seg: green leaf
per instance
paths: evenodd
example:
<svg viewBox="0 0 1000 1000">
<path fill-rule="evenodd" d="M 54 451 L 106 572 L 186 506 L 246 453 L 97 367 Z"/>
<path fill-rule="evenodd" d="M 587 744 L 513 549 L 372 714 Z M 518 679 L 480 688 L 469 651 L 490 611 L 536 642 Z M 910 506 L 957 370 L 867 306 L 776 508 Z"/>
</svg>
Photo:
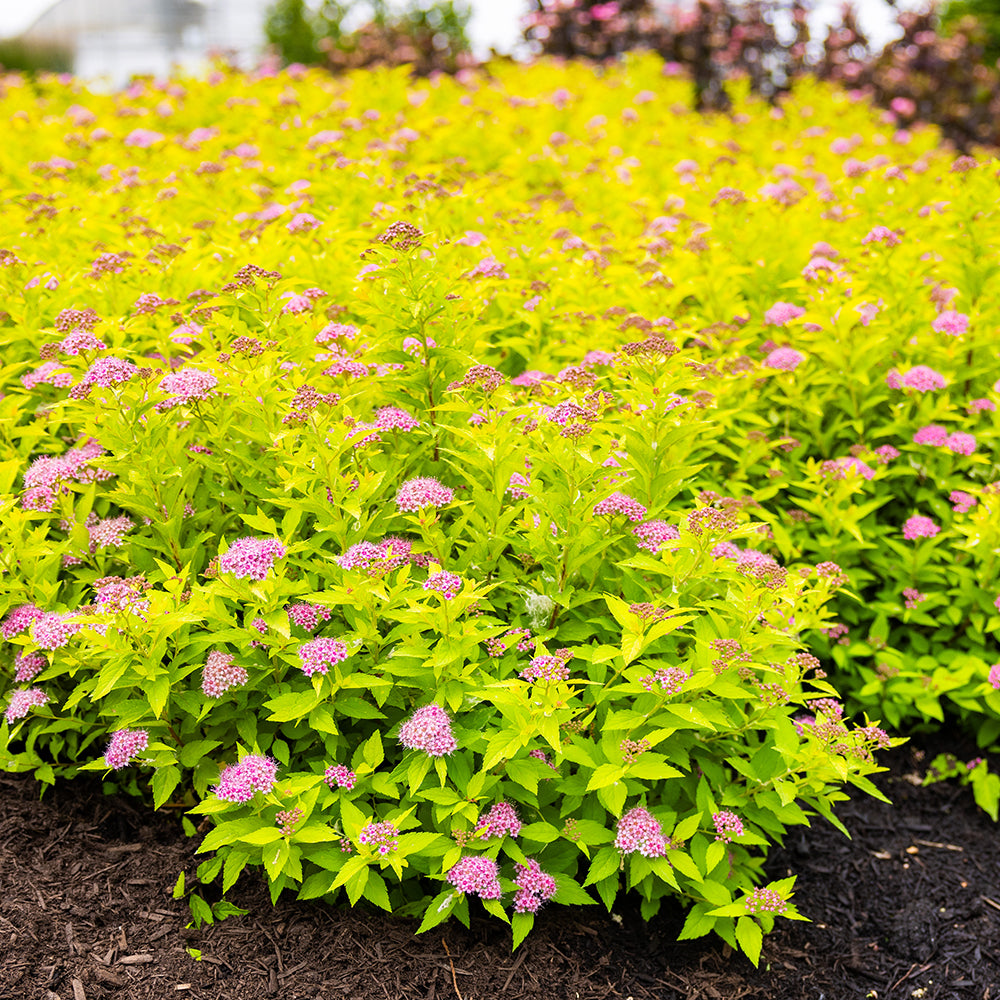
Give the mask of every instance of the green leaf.
<svg viewBox="0 0 1000 1000">
<path fill-rule="evenodd" d="M 597 890 L 608 912 L 611 911 L 617 896 L 619 880 L 617 873 L 595 884 Z"/>
<path fill-rule="evenodd" d="M 512 934 L 513 938 L 512 951 L 516 949 L 523 941 L 532 928 L 534 923 L 534 915 L 530 913 L 515 913 L 511 919 Z"/>
<path fill-rule="evenodd" d="M 330 827 L 323 823 L 309 823 L 298 830 L 293 834 L 293 838 L 296 842 L 305 843 L 331 843 L 339 840 L 339 835 Z"/>
<path fill-rule="evenodd" d="M 671 835 L 671 839 L 677 842 L 682 842 L 686 841 L 697 831 L 701 824 L 702 818 L 702 814 L 699 812 L 690 815 L 677 823 Z"/>
<path fill-rule="evenodd" d="M 552 824 L 542 821 L 522 826 L 519 836 L 524 839 L 530 841 L 544 844 L 549 843 L 559 838 L 560 832 Z"/>
<path fill-rule="evenodd" d="M 279 828 L 273 825 L 263 826 L 242 835 L 237 839 L 241 842 L 257 846 L 269 845 L 283 838 Z"/>
<path fill-rule="evenodd" d="M 708 904 L 698 902 L 689 912 L 677 940 L 688 940 L 704 936 L 712 931 L 716 921 L 708 912 Z"/>
<path fill-rule="evenodd" d="M 462 894 L 453 889 L 448 889 L 437 896 L 428 904 L 421 923 L 417 931 L 419 935 L 447 920 Z"/>
<path fill-rule="evenodd" d="M 207 834 L 198 848 L 198 853 L 216 849 L 221 846 L 231 844 L 239 840 L 245 834 L 260 827 L 260 820 L 256 817 L 244 817 L 238 819 L 222 822 Z"/>
<path fill-rule="evenodd" d="M 354 719 L 382 719 L 386 718 L 379 710 L 358 696 L 340 696 L 335 699 L 333 707 L 338 714 Z"/>
<path fill-rule="evenodd" d="M 368 861 L 364 856 L 358 855 L 352 855 L 346 862 L 337 874 L 332 887 L 336 888 L 346 883 L 360 873 L 368 869 Z"/>
<path fill-rule="evenodd" d="M 380 733 L 377 729 L 364 745 L 363 757 L 365 761 L 373 770 L 379 766 L 384 759 L 384 750 Z"/>
<path fill-rule="evenodd" d="M 223 857 L 219 855 L 215 856 L 202 862 L 197 869 L 197 875 L 202 884 L 207 884 L 212 882 L 217 876 L 223 865 Z"/>
<path fill-rule="evenodd" d="M 392 908 L 388 894 L 386 884 L 382 876 L 377 872 L 370 870 L 363 894 L 365 898 L 386 911 L 391 912 Z"/>
<path fill-rule="evenodd" d="M 680 850 L 670 850 L 667 855 L 668 859 L 677 871 L 694 881 L 700 883 L 703 881 L 703 876 L 698 867 L 688 853 Z"/>
<path fill-rule="evenodd" d="M 182 869 L 178 876 L 172 891 L 172 899 L 182 899 L 185 893 L 185 873 Z"/>
<path fill-rule="evenodd" d="M 762 942 L 762 930 L 755 920 L 748 916 L 743 916 L 738 919 L 736 926 L 736 938 L 741 948 L 754 965 L 758 967 Z"/>
<path fill-rule="evenodd" d="M 241 915 L 245 915 L 250 911 L 240 907 L 225 899 L 221 899 L 212 906 L 212 912 L 216 921 L 221 921 L 226 919 L 231 916 Z"/>
<path fill-rule="evenodd" d="M 710 875 L 719 864 L 726 856 L 726 849 L 725 844 L 721 841 L 716 840 L 710 844 L 706 854 L 706 859 L 705 874 Z"/>
<path fill-rule="evenodd" d="M 198 740 L 184 744 L 178 755 L 179 763 L 186 768 L 193 768 L 214 749 L 222 744 L 216 740 Z"/>
<path fill-rule="evenodd" d="M 321 699 L 313 690 L 303 691 L 287 692 L 265 702 L 263 706 L 271 711 L 267 721 L 281 722 L 297 721 L 308 716 L 311 711 L 319 705 Z"/>
<path fill-rule="evenodd" d="M 168 700 L 171 687 L 170 678 L 165 674 L 160 674 L 144 684 L 144 690 L 153 714 L 156 718 L 160 718 Z"/>
<path fill-rule="evenodd" d="M 342 827 L 348 839 L 355 841 L 358 835 L 368 821 L 364 813 L 350 799 L 340 798 L 340 814 Z"/>
<path fill-rule="evenodd" d="M 647 754 L 642 755 L 627 768 L 627 775 L 631 778 L 651 780 L 661 780 L 679 777 L 683 776 L 682 772 L 666 763 L 664 759 L 658 755 Z"/>
<path fill-rule="evenodd" d="M 621 816 L 628 793 L 627 787 L 624 781 L 620 781 L 611 786 L 602 788 L 597 791 L 597 796 L 602 805 L 614 816 Z"/>
<path fill-rule="evenodd" d="M 594 905 L 595 901 L 574 879 L 564 873 L 554 873 L 553 877 L 556 883 L 556 891 L 552 898 L 553 902 L 566 905 Z"/>
<path fill-rule="evenodd" d="M 247 863 L 249 859 L 249 855 L 243 852 L 236 850 L 231 850 L 225 858 L 223 876 L 223 893 L 228 892 L 236 882 Z"/>
<path fill-rule="evenodd" d="M 290 849 L 288 841 L 282 838 L 275 844 L 265 846 L 262 853 L 263 864 L 270 880 L 274 881 L 282 874 L 290 853 Z"/>
<path fill-rule="evenodd" d="M 197 894 L 192 894 L 189 898 L 189 906 L 193 921 L 196 928 L 200 928 L 203 922 L 210 925 L 214 923 L 214 917 L 210 905 Z"/>
<path fill-rule="evenodd" d="M 619 765 L 606 763 L 599 766 L 591 776 L 586 789 L 588 791 L 603 788 L 613 784 L 619 781 L 625 776 L 626 770 Z"/>
<path fill-rule="evenodd" d="M 587 878 L 583 886 L 595 884 L 619 871 L 621 864 L 621 855 L 614 847 L 605 847 L 598 851 L 591 862 Z"/>
<path fill-rule="evenodd" d="M 158 768 L 154 773 L 152 781 L 152 787 L 154 798 L 154 810 L 161 808 L 168 800 L 180 781 L 181 775 L 180 769 L 171 765 L 167 767 Z"/>
<path fill-rule="evenodd" d="M 311 899 L 323 896 L 330 892 L 335 876 L 331 871 L 320 871 L 314 873 L 305 879 L 298 894 L 298 899 Z"/>
</svg>

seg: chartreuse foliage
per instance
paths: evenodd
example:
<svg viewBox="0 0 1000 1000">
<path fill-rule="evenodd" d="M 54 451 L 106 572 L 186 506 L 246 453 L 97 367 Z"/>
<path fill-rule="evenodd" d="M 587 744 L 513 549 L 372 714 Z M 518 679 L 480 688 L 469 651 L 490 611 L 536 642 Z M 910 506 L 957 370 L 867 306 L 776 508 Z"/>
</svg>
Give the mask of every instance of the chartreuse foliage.
<svg viewBox="0 0 1000 1000">
<path fill-rule="evenodd" d="M 468 915 L 472 895 L 523 939 L 539 904 L 604 903 L 635 890 L 648 917 L 669 897 L 690 907 L 684 936 L 717 933 L 755 959 L 777 913 L 795 917 L 790 879 L 761 887 L 763 856 L 790 826 L 832 815 L 848 784 L 872 792 L 873 749 L 889 742 L 876 720 L 953 705 L 984 726 L 1000 715 L 986 665 L 994 628 L 988 447 L 994 412 L 963 416 L 967 396 L 992 400 L 988 170 L 952 176 L 930 133 L 888 142 L 867 109 L 830 90 L 805 90 L 778 115 L 745 101 L 734 119 L 695 119 L 676 106 L 685 89 L 644 60 L 597 78 L 589 68 L 545 66 L 410 86 L 404 74 L 233 76 L 142 85 L 104 97 L 63 82 L 5 80 L 1 111 L 13 138 L 0 149 L 4 365 L 0 372 L 0 538 L 6 766 L 48 781 L 112 767 L 118 786 L 205 818 L 203 879 L 231 887 L 247 865 L 264 868 L 274 896 L 362 900 L 434 923 Z M 935 332 L 934 281 L 957 286 L 972 319 L 961 335 Z M 910 443 L 925 423 L 968 430 L 980 441 L 972 456 Z M 941 599 L 927 624 L 893 602 L 902 587 L 937 585 Z M 837 459 L 885 443 L 904 453 L 868 479 Z M 946 690 L 919 658 L 936 651 L 944 629 L 960 682 Z M 915 365 L 934 366 L 949 384 L 935 391 L 887 387 Z M 945 527 L 938 537 L 902 544 L 903 522 L 920 513 Z M 826 650 L 833 598 L 855 645 Z M 968 515 L 953 515 L 941 498 L 959 487 L 980 501 Z M 877 222 L 906 231 L 897 246 L 863 240 Z M 921 215 L 945 176 L 952 205 Z M 798 303 L 806 314 L 768 313 L 777 300 Z M 806 266 L 820 238 L 829 266 Z M 870 167 L 849 167 L 838 138 Z M 906 699 L 917 677 L 927 704 Z"/>
</svg>

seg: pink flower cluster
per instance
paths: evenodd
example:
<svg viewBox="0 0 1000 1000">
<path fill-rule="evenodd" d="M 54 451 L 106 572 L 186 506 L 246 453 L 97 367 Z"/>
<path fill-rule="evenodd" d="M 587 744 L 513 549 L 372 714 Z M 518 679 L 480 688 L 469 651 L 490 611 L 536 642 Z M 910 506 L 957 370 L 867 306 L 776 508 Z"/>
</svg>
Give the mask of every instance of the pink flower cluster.
<svg viewBox="0 0 1000 1000">
<path fill-rule="evenodd" d="M 515 628 L 509 630 L 502 635 L 491 637 L 486 640 L 488 655 L 493 658 L 502 656 L 516 639 L 517 643 L 516 647 L 519 652 L 530 652 L 534 647 L 531 631 L 526 628 Z"/>
<path fill-rule="evenodd" d="M 126 534 L 134 527 L 134 523 L 127 515 L 99 519 L 91 513 L 88 517 L 86 524 L 89 537 L 89 550 L 91 554 L 105 548 L 115 549 L 120 547 Z"/>
<path fill-rule="evenodd" d="M 407 539 L 390 536 L 377 543 L 364 541 L 351 546 L 341 555 L 336 557 L 337 564 L 347 570 L 360 570 L 371 575 L 380 575 L 395 569 L 412 560 L 420 565 L 423 557 L 411 555 L 412 543 Z"/>
<path fill-rule="evenodd" d="M 127 382 L 139 371 L 133 363 L 112 356 L 108 356 L 95 360 L 82 378 L 81 385 L 90 386 L 96 385 L 103 388 L 114 388 Z"/>
<path fill-rule="evenodd" d="M 126 766 L 142 751 L 148 746 L 148 732 L 144 730 L 136 730 L 122 729 L 113 733 L 104 755 L 105 762 L 108 767 L 117 770 Z"/>
<path fill-rule="evenodd" d="M 991 685 L 996 689 L 1000 689 L 1000 663 L 993 665 L 990 669 L 988 680 Z"/>
<path fill-rule="evenodd" d="M 85 352 L 103 350 L 107 348 L 106 344 L 89 331 L 81 329 L 74 329 L 58 345 L 58 353 L 76 356 Z"/>
<path fill-rule="evenodd" d="M 208 399 L 218 384 L 218 380 L 214 374 L 193 368 L 184 368 L 179 371 L 168 374 L 159 383 L 159 390 L 171 394 L 169 399 L 158 405 L 158 409 L 163 410 L 179 404 Z"/>
<path fill-rule="evenodd" d="M 231 573 L 239 579 L 248 578 L 255 581 L 263 581 L 273 567 L 275 560 L 284 557 L 286 551 L 280 540 L 273 538 L 259 538 L 251 536 L 244 536 L 233 541 L 226 552 L 219 556 L 219 571 Z"/>
<path fill-rule="evenodd" d="M 976 450 L 977 443 L 974 435 L 963 432 L 954 432 L 948 436 L 945 442 L 945 447 L 949 450 L 956 454 L 968 456 L 973 454 Z"/>
<path fill-rule="evenodd" d="M 307 603 L 296 603 L 289 606 L 286 611 L 289 621 L 309 632 L 314 632 L 321 622 L 325 622 L 331 618 L 330 610 L 320 605 Z"/>
<path fill-rule="evenodd" d="M 80 630 L 81 626 L 73 621 L 73 612 L 65 613 L 45 613 L 35 620 L 31 628 L 31 635 L 36 644 L 44 650 L 52 650 L 66 646 L 71 638 Z"/>
<path fill-rule="evenodd" d="M 915 540 L 919 538 L 934 538 L 940 531 L 940 527 L 933 522 L 931 518 L 921 515 L 914 515 L 907 520 L 903 527 L 903 535 L 905 540 Z"/>
<path fill-rule="evenodd" d="M 380 431 L 386 432 L 391 431 L 410 431 L 419 427 L 419 421 L 403 408 L 388 406 L 377 409 L 374 419 L 374 426 Z"/>
<path fill-rule="evenodd" d="M 938 315 L 932 324 L 932 329 L 936 332 L 941 332 L 953 336 L 960 336 L 968 331 L 969 319 L 968 315 L 951 310 L 946 310 Z"/>
<path fill-rule="evenodd" d="M 18 606 L 9 611 L 0 624 L 0 634 L 3 638 L 8 640 L 19 634 L 26 633 L 34 621 L 46 614 L 35 605 L 30 603 Z"/>
<path fill-rule="evenodd" d="M 614 846 L 624 854 L 630 854 L 637 851 L 643 856 L 648 858 L 663 857 L 667 850 L 667 842 L 660 823 L 648 810 L 642 807 L 635 807 L 624 814 L 619 821 Z"/>
<path fill-rule="evenodd" d="M 911 610 L 915 609 L 921 603 L 927 599 L 927 595 L 912 587 L 908 587 L 903 589 L 903 595 L 906 609 Z"/>
<path fill-rule="evenodd" d="M 270 792 L 277 780 L 277 762 L 263 755 L 247 755 L 236 764 L 228 766 L 222 771 L 219 781 L 214 790 L 217 797 L 221 800 L 236 803 L 247 803 L 258 791 L 266 795 Z"/>
<path fill-rule="evenodd" d="M 437 479 L 429 477 L 419 477 L 403 482 L 397 492 L 395 500 L 398 510 L 404 512 L 417 512 L 427 507 L 441 507 L 451 503 L 454 495 L 453 490 L 440 483 Z"/>
<path fill-rule="evenodd" d="M 36 458 L 22 476 L 26 492 L 21 502 L 26 509 L 51 510 L 55 500 L 55 491 L 57 487 L 65 491 L 61 484 L 65 481 L 88 483 L 110 479 L 114 475 L 103 469 L 96 468 L 88 464 L 91 460 L 104 454 L 103 448 L 95 441 L 91 439 L 59 456 L 48 455 Z"/>
<path fill-rule="evenodd" d="M 533 658 L 528 667 L 521 671 L 519 675 L 522 679 L 536 683 L 540 681 L 551 683 L 569 680 L 570 670 L 564 658 L 559 656 L 544 655 Z"/>
<path fill-rule="evenodd" d="M 883 225 L 876 225 L 862 240 L 862 244 L 881 243 L 888 247 L 893 247 L 899 244 L 901 241 L 899 237 L 894 231 Z"/>
<path fill-rule="evenodd" d="M 22 683 L 30 683 L 47 665 L 47 661 L 44 655 L 37 653 L 29 653 L 16 656 L 14 661 L 15 671 L 15 682 Z"/>
<path fill-rule="evenodd" d="M 713 820 L 716 830 L 716 839 L 727 843 L 732 841 L 733 836 L 743 836 L 744 828 L 741 819 L 735 814 L 729 811 L 722 811 L 713 814 Z"/>
<path fill-rule="evenodd" d="M 787 908 L 787 901 L 775 890 L 761 887 L 756 889 L 745 898 L 744 904 L 748 913 L 767 912 L 777 914 L 783 913 Z"/>
<path fill-rule="evenodd" d="M 324 675 L 328 673 L 329 667 L 347 659 L 348 653 L 346 644 L 342 641 L 326 637 L 321 637 L 300 645 L 298 652 L 302 665 L 302 671 L 307 677 L 317 672 Z"/>
<path fill-rule="evenodd" d="M 820 465 L 820 473 L 823 477 L 837 480 L 846 479 L 849 472 L 860 476 L 866 480 L 874 479 L 875 471 L 869 465 L 855 456 L 844 456 L 838 458 L 825 461 Z"/>
<path fill-rule="evenodd" d="M 36 369 L 21 376 L 21 382 L 25 388 L 30 390 L 41 384 L 50 384 L 56 387 L 64 388 L 72 385 L 73 379 L 72 373 L 65 369 L 58 361 L 47 361 Z"/>
<path fill-rule="evenodd" d="M 460 892 L 478 895 L 481 899 L 500 899 L 502 894 L 497 863 L 488 857 L 477 855 L 468 855 L 461 858 L 455 866 L 448 872 L 447 881 Z"/>
<path fill-rule="evenodd" d="M 27 689 L 17 689 L 12 692 L 4 715 L 6 722 L 10 724 L 26 716 L 32 707 L 42 706 L 48 703 L 49 697 L 45 692 L 38 688 L 29 688 Z"/>
<path fill-rule="evenodd" d="M 680 532 L 677 527 L 661 520 L 650 520 L 637 525 L 632 531 L 636 538 L 638 547 L 655 554 L 667 541 L 680 539 Z"/>
<path fill-rule="evenodd" d="M 218 651 L 213 651 L 208 654 L 207 660 L 203 668 L 202 681 L 202 691 L 208 698 L 219 698 L 229 690 L 244 686 L 248 680 L 248 673 L 245 668 L 234 665 L 232 655 Z"/>
<path fill-rule="evenodd" d="M 344 765 L 332 765 L 325 770 L 324 775 L 324 782 L 332 789 L 335 785 L 340 788 L 344 788 L 350 790 L 354 788 L 356 781 L 356 774 Z"/>
<path fill-rule="evenodd" d="M 508 834 L 512 837 L 518 837 L 522 824 L 513 805 L 505 801 L 502 801 L 493 805 L 487 814 L 480 819 L 476 826 L 476 833 L 482 835 L 486 838 L 501 837 Z"/>
<path fill-rule="evenodd" d="M 450 601 L 458 594 L 462 587 L 463 581 L 459 575 L 445 571 L 442 571 L 429 575 L 423 584 L 423 590 L 439 592 L 445 601 Z"/>
<path fill-rule="evenodd" d="M 457 748 L 457 742 L 452 732 L 450 718 L 440 705 L 433 703 L 419 709 L 401 726 L 399 739 L 403 746 L 409 749 L 421 750 L 434 757 L 446 756 Z"/>
<path fill-rule="evenodd" d="M 915 444 L 936 446 L 937 447 L 944 446 L 948 438 L 948 434 L 947 429 L 940 425 L 935 425 L 931 424 L 921 428 L 915 433 L 913 440 Z"/>
<path fill-rule="evenodd" d="M 557 891 L 555 879 L 547 873 L 541 870 L 539 863 L 533 859 L 527 859 L 527 865 L 516 864 L 514 883 L 519 888 L 513 902 L 515 913 L 536 913 L 543 903 L 551 899 Z"/>
<path fill-rule="evenodd" d="M 655 673 L 641 677 L 640 682 L 645 690 L 652 693 L 655 687 L 659 687 L 662 692 L 669 696 L 675 694 L 692 675 L 680 667 L 673 666 L 657 670 Z"/>
<path fill-rule="evenodd" d="M 793 371 L 805 360 L 805 355 L 790 347 L 779 347 L 768 354 L 764 362 L 767 366 L 778 370 Z"/>
<path fill-rule="evenodd" d="M 645 517 L 647 509 L 635 499 L 619 492 L 615 492 L 605 499 L 597 503 L 593 509 L 593 513 L 598 516 L 608 516 L 623 515 L 633 522 L 639 522 Z"/>
<path fill-rule="evenodd" d="M 938 372 L 926 365 L 918 365 L 911 368 L 901 376 L 901 387 L 912 389 L 922 392 L 931 391 L 944 388 L 947 384 L 945 378 Z"/>
<path fill-rule="evenodd" d="M 388 821 L 367 824 L 358 835 L 358 842 L 363 845 L 367 845 L 376 849 L 379 854 L 384 856 L 397 850 L 399 831 L 395 824 Z"/>
<path fill-rule="evenodd" d="M 95 592 L 94 602 L 102 612 L 116 614 L 135 614 L 140 615 L 149 609 L 150 602 L 143 597 L 146 584 L 145 578 L 140 575 L 127 578 L 115 577 L 105 577 L 94 581 L 93 585 Z"/>
<path fill-rule="evenodd" d="M 966 513 L 977 505 L 978 501 L 976 497 L 962 490 L 952 490 L 949 495 L 949 500 L 953 505 L 953 511 L 956 513 Z"/>
<path fill-rule="evenodd" d="M 783 326 L 805 314 L 806 310 L 800 306 L 790 303 L 780 301 L 775 303 L 772 307 L 765 312 L 764 319 L 765 324 L 772 325 Z"/>
</svg>

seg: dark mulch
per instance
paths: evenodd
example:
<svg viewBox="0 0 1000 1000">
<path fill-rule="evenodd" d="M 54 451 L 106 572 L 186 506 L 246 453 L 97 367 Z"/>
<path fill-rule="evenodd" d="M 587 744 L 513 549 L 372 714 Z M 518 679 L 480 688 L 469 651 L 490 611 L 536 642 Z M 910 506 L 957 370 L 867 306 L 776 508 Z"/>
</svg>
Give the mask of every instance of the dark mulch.
<svg viewBox="0 0 1000 1000">
<path fill-rule="evenodd" d="M 895 807 L 857 796 L 839 812 L 854 837 L 849 841 L 823 821 L 792 835 L 767 865 L 773 878 L 797 872 L 796 901 L 812 923 L 781 922 L 765 944 L 760 970 L 714 940 L 677 944 L 680 915 L 666 912 L 646 926 L 624 902 L 616 919 L 598 906 L 544 911 L 528 941 L 512 956 L 503 928 L 488 918 L 474 920 L 470 931 L 453 922 L 417 938 L 413 922 L 290 899 L 273 908 L 258 877 L 244 874 L 229 898 L 251 912 L 199 931 L 190 928 L 186 903 L 170 898 L 178 870 L 192 878 L 198 859 L 176 820 L 100 794 L 100 785 L 80 782 L 48 792 L 40 802 L 32 779 L 0 775 L 0 999 L 72 1000 L 194 998 L 205 1000 L 249 1000 L 279 996 L 284 1000 L 428 1000 L 538 997 L 601 1000 L 607 997 L 795 1000 L 1000 998 L 1000 832 L 974 804 L 969 791 L 952 784 L 915 787 L 933 752 L 904 747 L 885 756 L 892 770 L 879 780 Z M 196 962 L 186 949 L 201 950 Z"/>
</svg>

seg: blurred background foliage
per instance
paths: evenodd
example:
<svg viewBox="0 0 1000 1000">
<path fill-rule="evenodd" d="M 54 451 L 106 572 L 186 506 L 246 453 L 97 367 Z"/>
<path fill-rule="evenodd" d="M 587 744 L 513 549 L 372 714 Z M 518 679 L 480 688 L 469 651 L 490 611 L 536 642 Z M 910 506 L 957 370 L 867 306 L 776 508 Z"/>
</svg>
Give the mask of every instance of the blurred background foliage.
<svg viewBox="0 0 1000 1000">
<path fill-rule="evenodd" d="M 279 0 L 269 11 L 265 27 L 266 37 L 285 64 L 322 65 L 336 72 L 382 64 L 409 64 L 419 76 L 434 72 L 452 72 L 474 63 L 467 31 L 471 10 L 459 0 L 413 0 L 401 9 L 390 8 L 384 0 L 370 0 L 360 4 L 352 0 L 326 0 L 316 9 L 302 0 Z M 345 27 L 360 18 L 360 23 L 352 29 Z"/>
</svg>

